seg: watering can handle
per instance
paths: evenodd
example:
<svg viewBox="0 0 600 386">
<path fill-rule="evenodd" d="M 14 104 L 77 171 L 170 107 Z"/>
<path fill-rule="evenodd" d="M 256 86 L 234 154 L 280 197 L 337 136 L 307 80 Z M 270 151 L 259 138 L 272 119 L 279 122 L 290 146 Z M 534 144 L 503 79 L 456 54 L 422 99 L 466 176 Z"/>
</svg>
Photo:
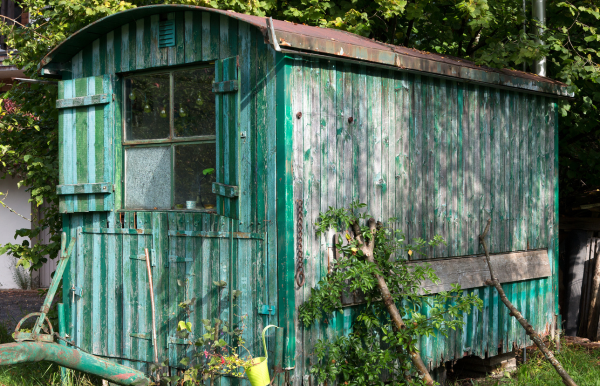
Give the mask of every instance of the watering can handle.
<svg viewBox="0 0 600 386">
<path fill-rule="evenodd" d="M 263 329 L 262 333 L 263 347 L 264 345 L 265 358 L 268 358 L 268 353 L 266 345 L 265 336 L 266 330 L 272 327 L 279 328 L 278 326 L 274 325 L 268 325 Z"/>
</svg>

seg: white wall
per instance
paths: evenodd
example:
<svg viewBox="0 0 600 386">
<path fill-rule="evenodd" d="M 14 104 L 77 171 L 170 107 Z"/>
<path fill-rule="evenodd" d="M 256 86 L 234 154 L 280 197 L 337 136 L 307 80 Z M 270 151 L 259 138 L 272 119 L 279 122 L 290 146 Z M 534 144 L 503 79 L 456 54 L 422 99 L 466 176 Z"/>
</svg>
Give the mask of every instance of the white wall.
<svg viewBox="0 0 600 386">
<path fill-rule="evenodd" d="M 7 175 L 6 179 L 0 179 L 0 192 L 8 195 L 0 198 L 9 206 L 19 213 L 31 219 L 31 205 L 28 201 L 30 197 L 29 193 L 25 191 L 25 186 L 18 189 L 17 184 L 18 180 Z M 0 205 L 0 244 L 22 242 L 23 238 L 14 239 L 15 230 L 23 228 L 31 228 L 31 223 L 6 209 Z M 14 257 L 5 255 L 0 255 L 0 279 L 1 289 L 19 288 L 13 280 L 12 272 L 10 268 L 13 265 Z"/>
</svg>

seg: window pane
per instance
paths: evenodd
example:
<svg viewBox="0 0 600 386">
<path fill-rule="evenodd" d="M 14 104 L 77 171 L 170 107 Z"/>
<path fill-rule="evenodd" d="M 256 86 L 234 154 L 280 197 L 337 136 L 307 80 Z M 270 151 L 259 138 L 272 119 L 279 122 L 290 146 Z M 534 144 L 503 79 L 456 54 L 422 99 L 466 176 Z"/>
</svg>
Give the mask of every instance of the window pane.
<svg viewBox="0 0 600 386">
<path fill-rule="evenodd" d="M 171 155 L 170 146 L 164 147 L 130 148 L 125 151 L 126 165 L 125 188 L 125 204 L 126 208 L 137 209 L 171 209 Z"/>
<path fill-rule="evenodd" d="M 207 209 L 214 208 L 216 204 L 216 195 L 212 193 L 212 184 L 215 180 L 216 149 L 214 143 L 203 143 L 205 144 L 183 145 L 179 145 L 175 146 L 175 202 L 176 208 L 186 208 L 186 201 L 195 201 L 197 209 Z M 212 169 L 212 173 L 208 173 L 208 169 Z M 205 170 L 208 174 L 204 174 Z"/>
<path fill-rule="evenodd" d="M 214 79 L 214 68 L 204 68 L 188 71 L 182 71 L 174 72 L 174 132 L 177 137 L 184 137 L 206 135 L 215 135 L 215 96 L 212 92 L 212 83 Z"/>
<path fill-rule="evenodd" d="M 160 139 L 168 138 L 170 133 L 169 127 L 170 123 L 170 101 L 169 96 L 170 82 L 169 74 L 155 74 L 132 77 L 125 80 L 126 118 L 126 140 L 137 140 Z"/>
</svg>

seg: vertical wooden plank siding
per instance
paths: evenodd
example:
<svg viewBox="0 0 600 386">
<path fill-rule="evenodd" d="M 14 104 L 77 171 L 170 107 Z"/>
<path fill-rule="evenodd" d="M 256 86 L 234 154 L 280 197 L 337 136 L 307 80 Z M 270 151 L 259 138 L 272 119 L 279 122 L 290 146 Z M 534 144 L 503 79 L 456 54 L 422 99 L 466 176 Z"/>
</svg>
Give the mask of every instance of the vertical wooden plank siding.
<svg viewBox="0 0 600 386">
<path fill-rule="evenodd" d="M 115 102 L 108 105 L 60 110 L 59 183 L 114 182 L 116 191 L 110 198 L 65 196 L 61 207 L 69 212 L 120 209 L 122 165 L 121 84 L 115 73 L 230 58 L 230 65 L 217 67 L 217 80 L 239 79 L 239 92 L 222 97 L 218 139 L 228 151 L 220 156 L 217 172 L 224 183 L 240 186 L 240 199 L 228 200 L 224 215 L 171 212 L 123 212 L 123 224 L 115 214 L 72 214 L 66 217 L 72 238 L 78 235 L 77 256 L 70 265 L 68 282 L 83 289 L 83 296 L 72 301 L 68 285 L 63 296 L 70 301 L 72 336 L 82 347 L 110 357 L 122 358 L 126 364 L 145 370 L 152 353 L 150 340 L 130 337 L 132 333 L 150 333 L 149 293 L 144 261 L 136 259 L 147 247 L 153 251 L 159 347 L 168 351 L 171 366 L 179 368 L 184 346 L 167 343 L 175 334 L 177 321 L 188 317 L 177 305 L 184 300 L 196 297 L 190 318 L 197 334 L 202 333 L 200 319 L 248 314 L 246 339 L 253 351 L 260 351 L 258 331 L 269 322 L 285 328 L 284 367 L 295 367 L 293 382 L 298 386 L 309 374 L 315 340 L 349 333 L 356 310 L 349 307 L 326 324 L 303 330 L 297 319 L 297 307 L 308 298 L 311 288 L 327 273 L 332 237 L 314 237 L 318 212 L 357 200 L 369 204 L 369 211 L 380 220 L 399 219 L 392 226 L 405 232 L 408 239 L 442 236 L 448 243 L 418 258 L 460 256 L 481 251 L 476 238 L 488 217 L 492 216 L 491 252 L 548 247 L 553 278 L 503 284 L 508 295 L 538 328 L 546 329 L 556 311 L 557 269 L 557 122 L 555 101 L 542 97 L 348 63 L 279 54 L 266 45 L 260 31 L 229 17 L 208 12 L 178 12 L 167 15 L 176 24 L 176 47 L 157 48 L 159 16 L 149 16 L 109 31 L 72 58 L 72 80 L 65 79 L 58 88 L 62 99 L 102 92 L 115 94 Z M 444 339 L 438 336 L 421 340 L 423 358 L 431 368 L 467 353 L 486 355 L 527 343 L 522 333 L 500 303 L 495 289 L 469 289 L 484 299 L 484 309 L 465 317 L 466 327 Z M 265 235 L 262 241 L 169 237 L 168 230 L 257 232 Z M 306 284 L 299 289 L 295 284 L 296 200 L 302 200 Z M 85 233 L 84 228 L 145 229 L 149 234 Z M 258 305 L 276 306 L 276 316 L 257 315 Z M 219 305 L 216 279 L 228 282 Z M 229 291 L 240 288 L 243 296 L 230 304 Z M 182 263 L 169 263 L 169 255 L 189 259 Z"/>
<path fill-rule="evenodd" d="M 398 72 L 394 73 L 338 63 L 317 62 L 307 57 L 297 56 L 287 60 L 289 111 L 286 116 L 292 129 L 294 200 L 303 200 L 306 213 L 304 232 L 310 234 L 317 214 L 332 203 L 343 205 L 347 191 L 352 199 L 367 203 L 370 213 L 383 220 L 394 217 L 400 220 L 391 226 L 403 230 L 409 240 L 419 237 L 427 239 L 439 234 L 447 241 L 447 246 L 413 258 L 445 257 L 481 253 L 478 237 L 489 216 L 493 219 L 490 241 L 492 253 L 526 249 L 528 239 L 530 248 L 548 248 L 554 265 L 555 236 L 551 234 L 555 220 L 555 197 L 549 198 L 548 188 L 554 189 L 554 142 L 548 141 L 553 134 L 549 102 L 541 97 Z M 528 342 L 499 302 L 497 292 L 489 287 L 464 291 L 477 294 L 484 302 L 484 308 L 464 317 L 465 327 L 445 339 L 437 336 L 421 340 L 421 354 L 431 368 L 445 361 L 462 357 L 465 352 L 482 356 L 493 355 L 515 344 L 521 347 Z M 538 328 L 548 332 L 555 308 L 551 278 L 502 285 L 507 293 Z M 348 332 L 343 322 L 337 323 L 332 319 L 329 324 L 298 330 L 296 334 L 296 355 L 304 361 L 296 361 L 296 382 L 309 376 L 310 357 L 315 340 Z M 331 240 L 310 237 L 303 242 L 307 280 L 303 291 L 296 291 L 296 302 L 305 301 L 312 287 L 323 277 L 328 261 L 327 247 Z M 335 137 L 330 130 L 330 119 L 335 119 Z M 359 165 L 348 172 L 344 169 L 348 163 Z M 352 128 L 346 138 L 345 124 Z M 345 143 L 340 148 L 341 135 Z M 344 314 L 354 312 L 349 307 Z"/>
</svg>

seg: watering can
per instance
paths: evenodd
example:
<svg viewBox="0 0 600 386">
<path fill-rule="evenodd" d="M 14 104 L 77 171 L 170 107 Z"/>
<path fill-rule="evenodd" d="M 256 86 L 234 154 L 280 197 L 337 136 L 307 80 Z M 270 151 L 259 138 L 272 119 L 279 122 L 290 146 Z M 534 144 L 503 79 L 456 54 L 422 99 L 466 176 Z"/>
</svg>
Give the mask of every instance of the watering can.
<svg viewBox="0 0 600 386">
<path fill-rule="evenodd" d="M 267 325 L 263 330 L 262 334 L 262 338 L 265 355 L 264 357 L 259 357 L 251 359 L 250 363 L 244 367 L 247 375 L 252 386 L 264 386 L 269 385 L 271 381 L 270 378 L 268 368 L 268 352 L 266 347 L 265 336 L 267 329 L 274 327 L 279 328 L 274 325 Z"/>
</svg>

